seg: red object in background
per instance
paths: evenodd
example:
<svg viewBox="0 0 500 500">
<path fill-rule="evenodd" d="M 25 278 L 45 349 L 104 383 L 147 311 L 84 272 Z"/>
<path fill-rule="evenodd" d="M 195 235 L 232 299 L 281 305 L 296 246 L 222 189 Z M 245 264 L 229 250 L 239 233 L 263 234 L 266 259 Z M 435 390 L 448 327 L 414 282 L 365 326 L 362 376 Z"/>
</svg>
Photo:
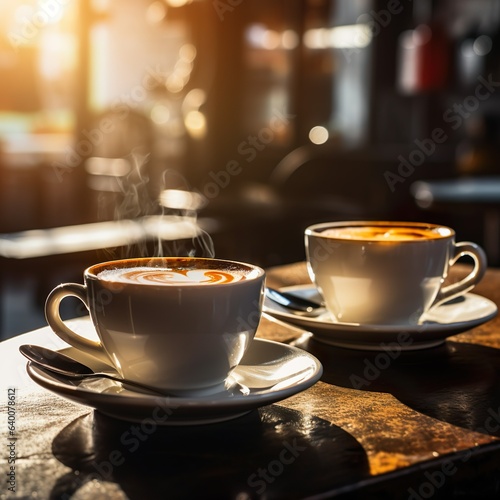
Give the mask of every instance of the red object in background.
<svg viewBox="0 0 500 500">
<path fill-rule="evenodd" d="M 419 91 L 434 90 L 442 89 L 447 86 L 450 72 L 450 56 L 451 46 L 445 32 L 437 24 L 431 27 L 425 25 L 414 30 L 419 34 L 423 31 L 426 38 L 417 48 L 417 62 L 418 66 L 417 79 L 417 86 Z"/>
<path fill-rule="evenodd" d="M 404 93 L 415 93 L 442 89 L 446 87 L 449 81 L 451 62 L 451 44 L 444 30 L 438 25 L 428 25 L 422 24 L 413 30 L 402 33 L 400 41 L 400 54 L 398 78 L 398 85 Z"/>
</svg>

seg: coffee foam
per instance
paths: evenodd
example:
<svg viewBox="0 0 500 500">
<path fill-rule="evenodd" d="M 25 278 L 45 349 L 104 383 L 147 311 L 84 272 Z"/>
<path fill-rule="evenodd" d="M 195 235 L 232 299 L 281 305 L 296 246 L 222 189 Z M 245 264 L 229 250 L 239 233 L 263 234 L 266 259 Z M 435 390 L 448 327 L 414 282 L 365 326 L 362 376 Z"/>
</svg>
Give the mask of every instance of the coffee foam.
<svg viewBox="0 0 500 500">
<path fill-rule="evenodd" d="M 397 227 L 387 226 L 348 226 L 340 228 L 331 228 L 324 231 L 321 234 L 328 237 L 341 239 L 358 240 L 383 241 L 412 241 L 434 239 L 449 236 L 450 232 L 444 228 Z"/>
<path fill-rule="evenodd" d="M 209 269 L 173 269 L 157 267 L 145 267 L 136 267 L 112 269 L 104 270 L 97 274 L 98 279 L 112 282 L 133 284 L 154 285 L 202 285 L 223 284 L 237 282 L 246 279 L 246 274 L 244 271 Z"/>
</svg>

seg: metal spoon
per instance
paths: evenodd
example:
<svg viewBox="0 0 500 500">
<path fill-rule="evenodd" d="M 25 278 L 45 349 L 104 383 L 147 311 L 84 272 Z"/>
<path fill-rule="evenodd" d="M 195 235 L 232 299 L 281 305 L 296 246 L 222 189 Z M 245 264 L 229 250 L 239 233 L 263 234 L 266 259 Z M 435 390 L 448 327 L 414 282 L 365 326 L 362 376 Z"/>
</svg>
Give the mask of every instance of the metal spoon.
<svg viewBox="0 0 500 500">
<path fill-rule="evenodd" d="M 156 388 L 134 382 L 129 381 L 105 372 L 94 372 L 91 368 L 76 360 L 63 354 L 44 347 L 33 345 L 21 345 L 19 349 L 23 355 L 36 365 L 54 373 L 73 379 L 98 378 L 105 378 L 116 381 L 129 386 L 164 396 L 168 395 Z"/>
<path fill-rule="evenodd" d="M 324 306 L 318 303 L 298 296 L 288 292 L 282 292 L 272 288 L 266 288 L 266 296 L 276 303 L 286 308 L 291 310 L 298 315 L 314 317 L 325 312 Z"/>
</svg>

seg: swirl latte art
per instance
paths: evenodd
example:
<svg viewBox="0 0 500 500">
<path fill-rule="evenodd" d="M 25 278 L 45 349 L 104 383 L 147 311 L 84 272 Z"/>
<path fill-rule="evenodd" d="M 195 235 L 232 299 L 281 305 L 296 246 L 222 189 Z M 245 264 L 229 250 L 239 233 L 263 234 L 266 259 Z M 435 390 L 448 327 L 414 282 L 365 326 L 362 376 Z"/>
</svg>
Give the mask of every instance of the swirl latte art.
<svg viewBox="0 0 500 500">
<path fill-rule="evenodd" d="M 98 278 L 108 281 L 133 284 L 154 285 L 199 285 L 226 284 L 246 279 L 244 274 L 233 271 L 210 269 L 170 269 L 146 267 L 130 268 L 107 270 L 99 273 Z"/>
</svg>

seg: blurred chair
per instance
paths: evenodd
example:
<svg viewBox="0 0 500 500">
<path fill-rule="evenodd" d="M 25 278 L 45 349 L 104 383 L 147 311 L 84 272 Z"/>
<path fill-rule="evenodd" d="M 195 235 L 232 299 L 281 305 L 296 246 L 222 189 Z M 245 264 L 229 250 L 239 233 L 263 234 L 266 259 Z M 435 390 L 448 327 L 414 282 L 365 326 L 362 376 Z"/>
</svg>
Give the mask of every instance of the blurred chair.
<svg viewBox="0 0 500 500">
<path fill-rule="evenodd" d="M 270 184 L 281 197 L 296 205 L 299 210 L 323 212 L 323 217 L 342 218 L 379 217 L 386 211 L 385 187 L 382 183 L 382 178 L 374 160 L 369 155 L 365 156 L 361 153 L 342 152 L 329 144 L 319 146 L 310 144 L 298 147 L 285 156 L 276 166 L 269 177 Z"/>
<path fill-rule="evenodd" d="M 391 194 L 385 182 L 382 171 L 387 165 L 375 161 L 370 154 L 343 153 L 329 146 L 324 147 L 311 145 L 296 148 L 279 161 L 265 181 L 243 182 L 232 193 L 224 192 L 210 202 L 203 212 L 205 216 L 214 217 L 220 224 L 220 231 L 214 237 L 217 254 L 252 261 L 267 266 L 301 260 L 305 257 L 303 239 L 304 230 L 308 225 L 318 222 L 334 220 L 348 220 L 386 217 L 388 204 L 387 193 Z"/>
</svg>

